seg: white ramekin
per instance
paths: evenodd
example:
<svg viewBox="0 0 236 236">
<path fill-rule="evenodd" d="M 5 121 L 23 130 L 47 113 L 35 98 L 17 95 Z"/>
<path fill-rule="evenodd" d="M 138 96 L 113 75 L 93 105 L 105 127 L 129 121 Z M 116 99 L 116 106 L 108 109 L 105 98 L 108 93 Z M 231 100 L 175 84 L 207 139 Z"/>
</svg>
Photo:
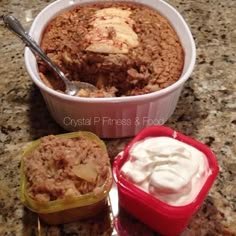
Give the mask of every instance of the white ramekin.
<svg viewBox="0 0 236 236">
<path fill-rule="evenodd" d="M 74 97 L 63 94 L 49 88 L 40 80 L 36 60 L 31 51 L 27 47 L 25 50 L 25 60 L 26 68 L 33 81 L 39 88 L 43 96 L 49 110 L 52 116 L 58 124 L 68 131 L 85 130 L 93 132 L 103 138 L 113 138 L 134 136 L 138 132 L 145 127 L 152 125 L 163 125 L 175 110 L 180 94 L 184 84 L 191 74 L 194 67 L 196 55 L 195 44 L 191 33 L 186 23 L 180 14 L 174 8 L 164 1 L 160 0 L 130 0 L 130 2 L 138 2 L 149 6 L 155 9 L 168 19 L 176 31 L 180 39 L 185 52 L 185 59 L 184 68 L 180 79 L 172 85 L 159 91 L 148 94 L 135 96 L 114 98 L 86 98 Z M 30 29 L 29 34 L 38 42 L 40 42 L 42 33 L 45 27 L 49 21 L 61 12 L 76 5 L 91 2 L 96 2 L 96 0 L 59 0 L 54 2 L 41 11 L 35 19 Z"/>
</svg>

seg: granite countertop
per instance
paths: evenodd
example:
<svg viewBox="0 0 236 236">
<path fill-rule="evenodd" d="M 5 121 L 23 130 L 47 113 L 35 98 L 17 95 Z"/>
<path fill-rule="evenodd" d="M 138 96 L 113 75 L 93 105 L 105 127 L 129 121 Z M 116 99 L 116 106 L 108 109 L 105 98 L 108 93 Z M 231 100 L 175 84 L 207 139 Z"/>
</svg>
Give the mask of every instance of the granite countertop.
<svg viewBox="0 0 236 236">
<path fill-rule="evenodd" d="M 200 209 L 191 221 L 183 235 L 191 236 L 216 235 L 236 235 L 236 116 L 236 32 L 235 28 L 236 20 L 236 1 L 232 0 L 169 0 L 169 2 L 181 12 L 191 28 L 197 46 L 197 62 L 193 73 L 185 86 L 175 112 L 166 125 L 195 138 L 211 147 L 217 156 L 220 169 L 219 175 L 215 183 Z M 38 235 L 37 224 L 37 216 L 23 207 L 19 200 L 19 177 L 20 155 L 25 144 L 47 134 L 56 134 L 65 132 L 53 121 L 48 112 L 40 92 L 31 81 L 25 70 L 23 57 L 24 45 L 10 32 L 0 25 L 0 128 L 0 235 Z M 57 227 L 41 224 L 41 235 L 106 235 L 104 224 L 106 218 L 100 216 L 99 220 L 94 220 L 83 221 Z M 0 0 L 0 14 L 12 13 L 21 20 L 25 27 L 29 28 L 36 14 L 44 7 L 54 1 Z M 106 140 L 110 157 L 114 158 L 123 148 L 130 139 L 117 139 L 115 140 Z M 135 231 L 129 235 L 157 235 L 126 214 L 122 213 Z"/>
</svg>

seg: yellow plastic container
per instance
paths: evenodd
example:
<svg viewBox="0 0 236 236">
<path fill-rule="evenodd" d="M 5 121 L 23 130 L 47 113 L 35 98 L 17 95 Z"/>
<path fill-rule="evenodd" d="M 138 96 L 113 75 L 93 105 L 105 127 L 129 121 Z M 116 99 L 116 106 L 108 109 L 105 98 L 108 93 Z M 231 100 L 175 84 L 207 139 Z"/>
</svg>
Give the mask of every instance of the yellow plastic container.
<svg viewBox="0 0 236 236">
<path fill-rule="evenodd" d="M 27 180 L 24 171 L 24 165 L 25 161 L 31 152 L 37 148 L 40 143 L 40 139 L 29 144 L 23 153 L 21 161 L 20 178 L 21 176 L 20 187 L 20 194 L 21 200 L 26 207 L 31 210 L 37 213 L 41 219 L 45 222 L 49 224 L 61 224 L 75 221 L 81 219 L 85 219 L 97 215 L 104 207 L 107 201 L 107 196 L 111 188 L 112 184 L 112 179 L 111 168 L 109 168 L 109 172 L 108 177 L 105 182 L 103 186 L 102 185 L 103 190 L 97 194 L 93 193 L 93 192 L 79 196 L 75 197 L 68 197 L 65 199 L 59 199 L 47 202 L 39 202 L 33 199 L 28 195 L 26 185 L 27 187 Z M 106 146 L 103 141 L 98 138 L 95 134 L 88 132 L 84 132 L 76 132 L 65 134 L 57 135 L 57 137 L 68 138 L 74 138 L 83 136 L 85 138 L 92 139 L 99 143 L 100 146 L 107 152 Z"/>
</svg>

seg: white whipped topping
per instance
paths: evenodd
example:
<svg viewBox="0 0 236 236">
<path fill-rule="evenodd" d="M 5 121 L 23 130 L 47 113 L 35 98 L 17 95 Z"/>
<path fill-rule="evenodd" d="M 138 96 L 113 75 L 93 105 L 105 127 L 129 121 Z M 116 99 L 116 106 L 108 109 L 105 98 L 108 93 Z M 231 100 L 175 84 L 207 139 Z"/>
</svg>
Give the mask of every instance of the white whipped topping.
<svg viewBox="0 0 236 236">
<path fill-rule="evenodd" d="M 151 194 L 160 200 L 174 206 L 180 206 L 188 204 L 192 202 L 198 194 L 206 180 L 209 173 L 208 163 L 205 155 L 200 151 L 189 145 L 170 137 L 156 137 L 152 138 L 148 138 L 135 144 L 131 149 L 129 153 L 130 156 L 127 162 L 122 166 L 121 171 L 124 176 L 136 185 L 145 191 Z"/>
</svg>

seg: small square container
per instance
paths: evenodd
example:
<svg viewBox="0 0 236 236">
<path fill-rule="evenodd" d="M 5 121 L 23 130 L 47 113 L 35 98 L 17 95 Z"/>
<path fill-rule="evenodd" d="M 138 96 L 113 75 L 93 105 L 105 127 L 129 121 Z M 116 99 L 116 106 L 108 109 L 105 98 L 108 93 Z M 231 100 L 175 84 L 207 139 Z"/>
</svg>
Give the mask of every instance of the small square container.
<svg viewBox="0 0 236 236">
<path fill-rule="evenodd" d="M 113 175 L 118 188 L 119 200 L 119 204 L 129 213 L 156 231 L 164 235 L 178 235 L 183 232 L 192 217 L 202 204 L 219 172 L 219 168 L 214 154 L 207 146 L 191 138 L 164 126 L 154 126 L 152 127 L 148 127 L 142 130 L 126 147 L 123 153 L 118 155 L 114 162 L 113 169 Z M 139 188 L 134 184 L 126 179 L 121 173 L 121 169 L 123 165 L 129 158 L 129 152 L 131 148 L 135 143 L 150 137 L 159 137 L 161 136 L 169 137 L 180 141 L 194 147 L 205 154 L 209 168 L 209 174 L 205 182 L 197 195 L 193 201 L 186 205 L 180 206 L 174 206 L 167 204 Z"/>
<path fill-rule="evenodd" d="M 23 153 L 21 161 L 20 178 L 20 196 L 21 200 L 26 207 L 32 211 L 38 213 L 39 217 L 45 222 L 52 225 L 62 224 L 71 222 L 92 217 L 96 215 L 103 210 L 107 202 L 107 196 L 111 188 L 112 184 L 112 175 L 111 168 L 109 168 L 109 173 L 107 178 L 104 184 L 101 188 L 103 189 L 96 194 L 92 192 L 82 195 L 78 197 L 68 197 L 64 199 L 59 199 L 51 201 L 45 202 L 40 202 L 33 199 L 28 195 L 27 188 L 27 180 L 24 171 L 24 165 L 25 161 L 31 152 L 37 148 L 40 143 L 40 139 L 30 143 L 27 147 Z M 94 140 L 106 151 L 106 147 L 102 140 L 92 133 L 88 132 L 74 132 L 65 134 L 57 135 L 57 137 L 66 138 L 72 138 L 83 137 Z"/>
</svg>

